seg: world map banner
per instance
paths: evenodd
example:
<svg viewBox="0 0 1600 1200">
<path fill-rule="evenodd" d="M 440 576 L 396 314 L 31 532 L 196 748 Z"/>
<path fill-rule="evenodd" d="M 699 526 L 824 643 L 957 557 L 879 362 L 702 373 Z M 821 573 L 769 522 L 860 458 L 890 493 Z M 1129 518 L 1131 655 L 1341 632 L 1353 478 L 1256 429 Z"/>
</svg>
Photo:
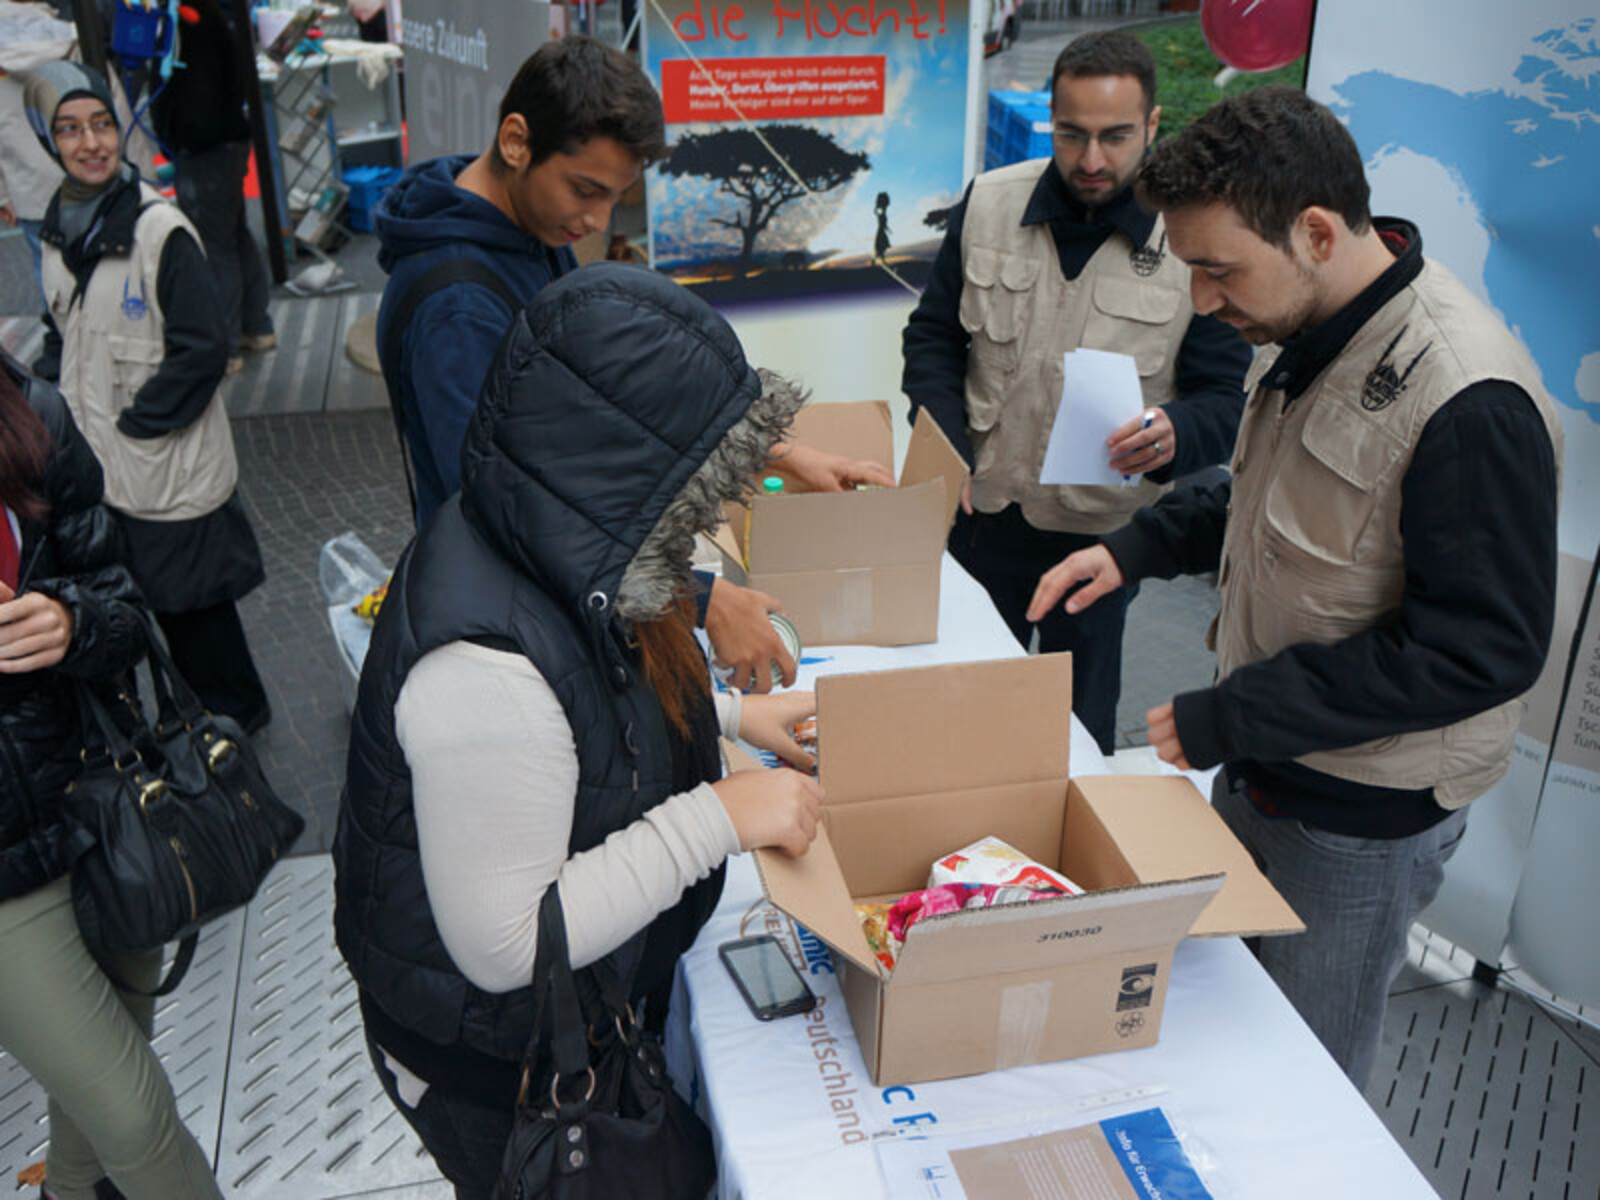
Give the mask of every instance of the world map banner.
<svg viewBox="0 0 1600 1200">
<path fill-rule="evenodd" d="M 1560 540 L 1562 551 L 1592 561 L 1600 540 L 1600 315 L 1595 281 L 1600 279 L 1600 25 L 1592 0 L 1454 0 L 1449 4 L 1395 4 L 1388 0 L 1341 0 L 1317 5 L 1306 90 L 1344 118 L 1366 160 L 1376 213 L 1413 219 L 1421 228 L 1425 256 L 1440 261 L 1503 317 L 1531 353 L 1560 412 L 1566 437 Z"/>
<path fill-rule="evenodd" d="M 1600 538 L 1600 308 L 1595 301 L 1600 259 L 1600 28 L 1592 0 L 1456 0 L 1449 4 L 1395 4 L 1390 0 L 1342 0 L 1317 5 L 1306 90 L 1345 120 L 1366 161 L 1374 213 L 1413 219 L 1421 229 L 1424 256 L 1442 263 L 1497 312 L 1527 347 L 1559 412 L 1565 439 L 1559 538 L 1562 553 L 1555 635 L 1544 674 L 1530 695 L 1508 775 L 1473 805 L 1466 835 L 1446 871 L 1445 885 L 1422 921 L 1485 963 L 1514 963 L 1551 992 L 1582 1002 L 1600 1003 L 1600 934 L 1590 915 L 1600 907 L 1600 877 L 1587 864 L 1600 840 L 1600 775 L 1591 761 L 1564 766 L 1560 747 L 1581 746 L 1582 722 L 1600 719 L 1576 708 L 1600 703 L 1599 669 L 1582 657 L 1595 634 L 1592 571 Z M 1581 650 L 1578 671 L 1569 670 L 1574 645 Z M 1585 865 L 1573 871 L 1574 851 Z"/>
</svg>

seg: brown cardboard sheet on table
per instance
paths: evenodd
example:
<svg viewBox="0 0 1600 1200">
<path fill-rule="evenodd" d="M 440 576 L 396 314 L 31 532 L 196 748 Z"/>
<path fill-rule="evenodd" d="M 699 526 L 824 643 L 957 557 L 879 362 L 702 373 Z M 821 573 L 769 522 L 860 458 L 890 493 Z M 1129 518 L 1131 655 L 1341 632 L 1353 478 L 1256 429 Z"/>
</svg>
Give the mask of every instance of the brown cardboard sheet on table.
<svg viewBox="0 0 1600 1200">
<path fill-rule="evenodd" d="M 755 852 L 767 896 L 838 952 L 843 992 L 867 1061 L 879 1085 L 915 1082 L 1150 1044 L 1156 1040 L 1176 942 L 1189 933 L 1292 932 L 1300 924 L 1192 785 L 1175 777 L 1070 777 L 1071 655 L 1045 656 L 823 678 L 818 685 L 823 831 L 804 857 Z M 924 887 L 933 860 L 988 834 L 998 837 L 1084 886 L 1086 894 L 928 918 L 911 927 L 892 973 L 874 960 L 853 909 L 856 901 L 892 899 Z"/>
</svg>

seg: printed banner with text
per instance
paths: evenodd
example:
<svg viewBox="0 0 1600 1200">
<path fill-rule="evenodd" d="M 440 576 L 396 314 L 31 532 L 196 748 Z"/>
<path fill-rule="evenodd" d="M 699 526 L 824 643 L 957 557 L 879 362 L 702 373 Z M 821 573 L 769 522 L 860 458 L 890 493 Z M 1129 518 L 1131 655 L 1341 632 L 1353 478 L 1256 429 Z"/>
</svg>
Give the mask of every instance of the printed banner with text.
<svg viewBox="0 0 1600 1200">
<path fill-rule="evenodd" d="M 645 64 L 661 90 L 668 128 L 668 155 L 648 174 L 653 265 L 716 302 L 883 290 L 898 287 L 881 264 L 919 288 L 925 283 L 950 208 L 961 196 L 970 35 L 967 0 L 757 0 L 749 6 L 705 0 L 667 0 L 648 8 L 645 23 Z"/>
</svg>

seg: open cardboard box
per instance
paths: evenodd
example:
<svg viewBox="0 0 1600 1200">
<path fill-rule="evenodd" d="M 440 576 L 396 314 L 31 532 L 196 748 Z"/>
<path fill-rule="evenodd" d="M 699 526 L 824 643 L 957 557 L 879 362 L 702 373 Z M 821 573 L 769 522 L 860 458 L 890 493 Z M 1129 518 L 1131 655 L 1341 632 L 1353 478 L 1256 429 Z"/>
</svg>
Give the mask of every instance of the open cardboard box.
<svg viewBox="0 0 1600 1200">
<path fill-rule="evenodd" d="M 1175 946 L 1186 935 L 1298 933 L 1304 926 L 1189 780 L 1177 776 L 1069 777 L 1070 654 L 829 677 L 818 681 L 821 780 L 826 793 L 823 824 L 810 851 L 796 860 L 776 851 L 755 852 L 768 899 L 829 944 L 864 1058 L 878 1086 L 911 1083 L 1150 1045 L 1157 1040 Z M 853 904 L 894 899 L 925 886 L 932 861 L 986 835 L 996 836 L 1083 886 L 1086 894 L 928 918 L 911 927 L 893 972 L 885 971 L 870 952 Z"/>
<path fill-rule="evenodd" d="M 873 644 L 896 645 L 933 641 L 937 636 L 941 558 L 968 468 L 925 409 L 918 414 L 897 488 L 833 493 L 804 492 L 788 477 L 783 495 L 755 495 L 749 508 L 729 506 L 727 522 L 714 539 L 723 557 L 723 577 L 777 597 L 805 645 Z M 814 448 L 876 462 L 893 471 L 893 439 L 889 407 L 882 401 L 810 404 L 797 415 L 792 438 Z"/>
</svg>

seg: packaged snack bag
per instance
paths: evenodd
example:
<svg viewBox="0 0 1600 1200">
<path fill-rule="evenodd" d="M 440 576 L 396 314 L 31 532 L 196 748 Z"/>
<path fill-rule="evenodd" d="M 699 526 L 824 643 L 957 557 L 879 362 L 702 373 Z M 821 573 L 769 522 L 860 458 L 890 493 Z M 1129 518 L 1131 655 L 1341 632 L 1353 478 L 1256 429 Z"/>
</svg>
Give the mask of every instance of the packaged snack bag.
<svg viewBox="0 0 1600 1200">
<path fill-rule="evenodd" d="M 369 622 L 375 621 L 386 595 L 389 581 L 386 579 L 352 606 L 352 611 Z"/>
<path fill-rule="evenodd" d="M 1000 839 L 989 836 L 936 861 L 929 876 L 929 886 L 953 883 L 990 884 L 1027 887 L 1072 895 L 1081 894 L 1083 890 L 1063 875 L 1032 860 Z"/>
<path fill-rule="evenodd" d="M 892 970 L 899 945 L 888 932 L 887 917 L 891 905 L 880 904 L 859 904 L 855 906 L 858 917 L 862 920 L 863 932 L 874 955 L 885 968 Z"/>
</svg>

